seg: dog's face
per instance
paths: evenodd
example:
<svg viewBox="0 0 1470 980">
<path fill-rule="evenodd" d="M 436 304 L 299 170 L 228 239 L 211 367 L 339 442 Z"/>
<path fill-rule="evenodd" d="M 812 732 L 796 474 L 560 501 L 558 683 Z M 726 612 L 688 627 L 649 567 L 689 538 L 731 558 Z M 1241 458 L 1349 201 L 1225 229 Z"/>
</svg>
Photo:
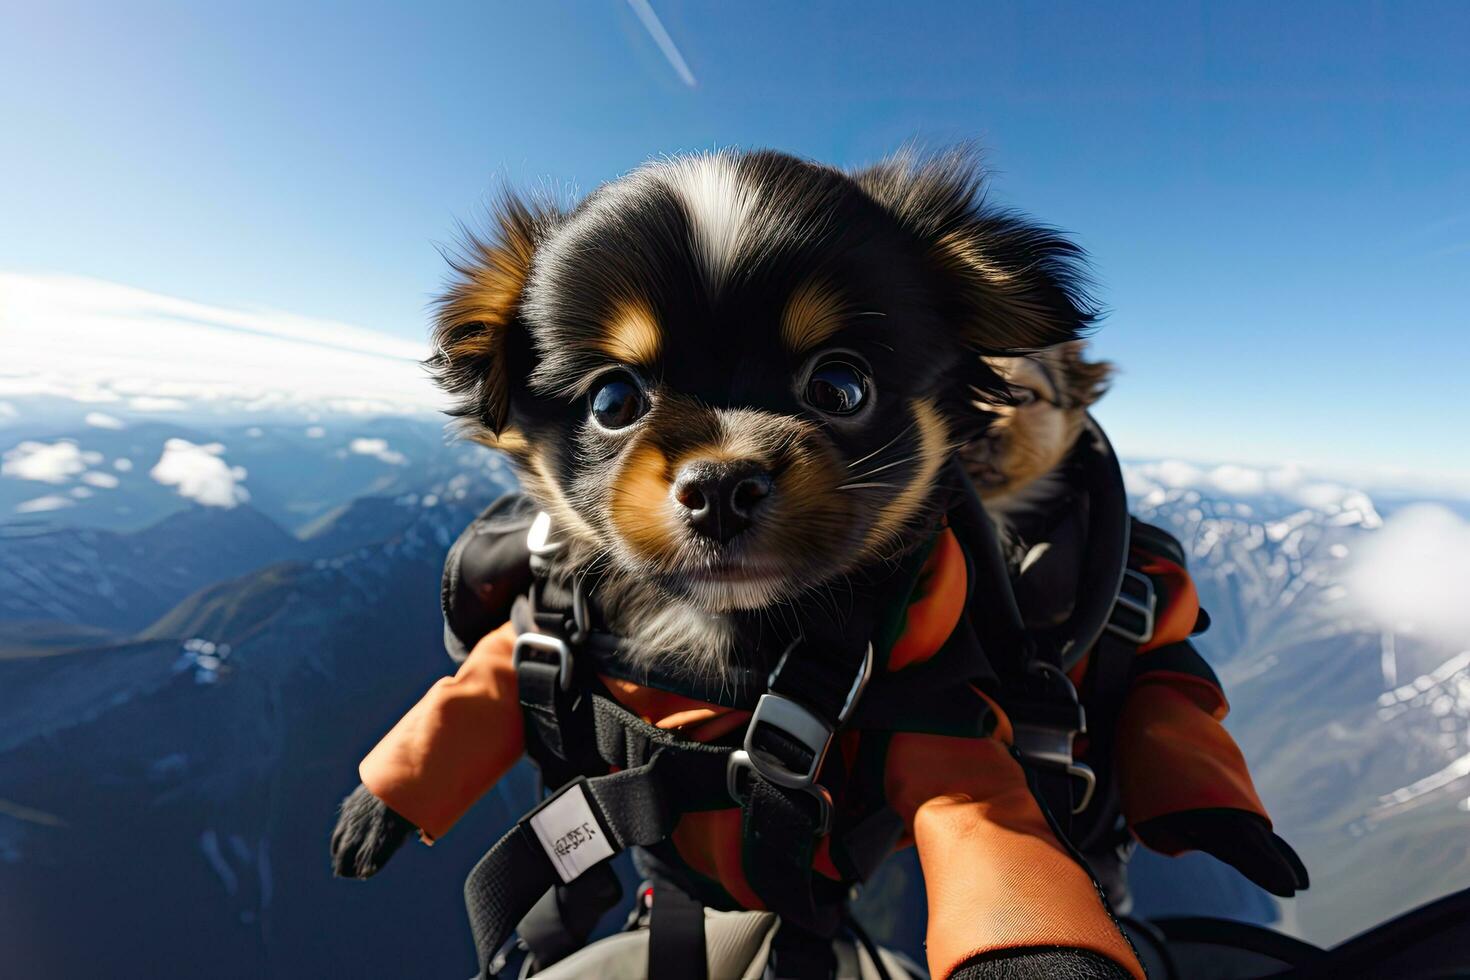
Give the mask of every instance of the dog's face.
<svg viewBox="0 0 1470 980">
<path fill-rule="evenodd" d="M 1084 359 L 1085 343 L 1076 340 L 1026 357 L 986 357 L 987 365 L 1006 383 L 1003 398 L 981 397 L 975 406 L 994 418 L 983 436 L 966 446 L 963 453 L 966 468 L 982 498 L 988 502 L 1012 499 L 1060 465 L 1082 432 L 1088 408 L 1104 393 L 1112 370 L 1108 362 L 1091 362 Z"/>
<path fill-rule="evenodd" d="M 1077 249 L 1055 234 L 981 205 L 976 170 L 959 156 L 918 164 L 900 160 L 851 175 L 775 153 L 694 156 L 649 165 L 598 190 L 570 211 L 507 202 L 492 240 L 471 242 L 441 303 L 433 367 L 480 439 L 509 452 L 530 491 L 582 557 L 710 613 L 760 608 L 896 554 L 928 509 L 937 475 L 974 416 L 967 385 L 993 390 L 999 382 L 975 355 L 1046 346 L 1073 337 L 1092 315 L 1078 289 Z"/>
</svg>

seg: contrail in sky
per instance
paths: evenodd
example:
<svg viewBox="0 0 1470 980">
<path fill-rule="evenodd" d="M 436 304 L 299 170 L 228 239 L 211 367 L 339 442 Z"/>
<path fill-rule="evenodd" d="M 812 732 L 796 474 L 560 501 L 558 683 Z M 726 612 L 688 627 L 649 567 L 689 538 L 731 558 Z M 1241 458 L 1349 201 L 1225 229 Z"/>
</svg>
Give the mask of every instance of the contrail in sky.
<svg viewBox="0 0 1470 980">
<path fill-rule="evenodd" d="M 696 87 L 696 80 L 674 42 L 667 32 L 647 0 L 628 0 L 629 4 L 661 51 L 684 83 L 690 87 Z"/>
</svg>

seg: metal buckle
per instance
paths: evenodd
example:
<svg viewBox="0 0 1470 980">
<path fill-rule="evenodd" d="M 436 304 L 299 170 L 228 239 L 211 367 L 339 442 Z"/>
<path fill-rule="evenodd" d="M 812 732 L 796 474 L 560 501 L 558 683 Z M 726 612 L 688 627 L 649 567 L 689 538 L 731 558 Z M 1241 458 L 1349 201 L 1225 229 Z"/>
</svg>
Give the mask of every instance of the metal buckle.
<svg viewBox="0 0 1470 980">
<path fill-rule="evenodd" d="M 537 513 L 527 533 L 527 547 L 531 554 L 538 557 L 549 557 L 561 551 L 565 546 L 565 542 L 551 539 L 552 524 L 550 515 L 545 510 Z"/>
<path fill-rule="evenodd" d="M 558 684 L 561 690 L 568 691 L 572 686 L 572 654 L 567 644 L 559 638 L 545 634 L 533 632 L 526 632 L 518 635 L 514 643 L 512 657 L 512 667 L 518 669 L 527 651 L 533 651 L 532 662 L 545 663 L 544 658 L 533 654 L 548 654 L 556 658 L 558 671 Z"/>
<path fill-rule="evenodd" d="M 743 747 L 755 769 L 769 781 L 788 788 L 803 789 L 813 785 L 830 746 L 835 731 L 813 713 L 795 701 L 778 694 L 766 693 L 759 699 L 747 727 Z M 807 749 L 812 759 L 806 770 L 799 772 L 788 767 L 777 757 L 760 747 L 761 735 L 768 726 Z"/>
<path fill-rule="evenodd" d="M 1076 732 L 1050 726 L 1016 724 L 1013 729 L 1014 744 L 1018 752 L 1027 760 L 1033 763 L 1063 770 L 1068 776 L 1081 781 L 1083 785 L 1081 797 L 1072 807 L 1072 814 L 1080 814 L 1088 807 L 1096 791 L 1097 777 L 1091 767 L 1076 761 L 1073 752 L 1073 744 Z"/>
<path fill-rule="evenodd" d="M 1064 671 L 1052 664 L 1037 660 L 1028 667 L 1032 673 L 1046 676 L 1060 685 L 1065 696 L 1076 709 L 1076 726 L 1072 728 L 1019 721 L 1013 722 L 1013 744 L 1022 757 L 1033 763 L 1063 770 L 1068 776 L 1082 782 L 1083 790 L 1079 801 L 1074 804 L 1071 811 L 1074 815 L 1083 812 L 1091 802 L 1096 790 L 1097 776 L 1090 766 L 1075 761 L 1074 742 L 1076 735 L 1087 731 L 1086 714 L 1073 683 Z"/>
<path fill-rule="evenodd" d="M 766 693 L 760 697 L 747 726 L 743 747 L 755 769 L 769 781 L 788 788 L 805 789 L 813 785 L 829 750 L 835 728 L 795 700 L 776 693 Z M 806 770 L 799 772 L 790 768 L 770 752 L 761 749 L 760 740 L 764 728 L 774 729 L 809 751 L 812 760 Z M 859 700 L 871 676 L 874 658 L 871 642 L 866 648 L 862 664 L 849 689 L 836 721 L 836 727 L 847 721 Z M 796 643 L 782 655 L 771 675 L 771 684 L 775 681 Z"/>
<path fill-rule="evenodd" d="M 1130 568 L 1124 570 L 1124 576 L 1108 623 L 1105 629 L 1137 645 L 1143 645 L 1152 641 L 1155 632 L 1157 599 L 1156 591 L 1152 579 L 1147 575 Z M 1124 611 L 1138 617 L 1141 621 L 1141 627 L 1136 631 L 1118 622 L 1119 611 Z M 1135 585 L 1135 595 L 1129 594 L 1128 585 Z"/>
<path fill-rule="evenodd" d="M 727 762 L 726 771 L 727 790 L 732 800 L 743 805 L 746 797 L 740 785 L 740 774 L 746 771 L 759 774 L 769 779 L 769 776 L 746 750 L 736 750 L 731 752 Z M 818 783 L 810 783 L 804 786 L 791 787 L 807 794 L 814 800 L 818 808 L 818 817 L 815 835 L 821 837 L 829 834 L 832 826 L 833 804 L 830 792 Z"/>
<path fill-rule="evenodd" d="M 874 662 L 874 651 L 870 641 L 866 647 L 863 663 L 859 673 L 855 678 L 837 718 L 838 726 L 844 725 L 851 715 L 862 695 L 872 675 Z"/>
</svg>

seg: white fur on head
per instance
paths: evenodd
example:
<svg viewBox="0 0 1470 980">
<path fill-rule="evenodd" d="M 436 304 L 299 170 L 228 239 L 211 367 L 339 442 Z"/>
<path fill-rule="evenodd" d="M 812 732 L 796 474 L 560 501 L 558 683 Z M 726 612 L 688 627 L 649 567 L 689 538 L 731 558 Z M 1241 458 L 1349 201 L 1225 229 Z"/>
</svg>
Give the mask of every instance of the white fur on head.
<svg viewBox="0 0 1470 980">
<path fill-rule="evenodd" d="M 689 217 L 695 250 L 701 261 L 710 291 L 717 293 L 739 257 L 746 227 L 755 209 L 755 196 L 746 182 L 742 180 L 730 154 L 715 153 L 681 158 L 667 165 L 667 179 L 684 204 Z"/>
</svg>

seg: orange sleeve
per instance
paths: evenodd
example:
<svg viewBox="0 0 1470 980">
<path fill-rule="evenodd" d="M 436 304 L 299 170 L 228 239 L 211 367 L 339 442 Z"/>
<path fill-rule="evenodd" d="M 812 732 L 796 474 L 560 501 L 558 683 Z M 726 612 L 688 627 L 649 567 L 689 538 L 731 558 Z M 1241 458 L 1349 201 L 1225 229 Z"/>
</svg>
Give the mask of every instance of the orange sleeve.
<svg viewBox="0 0 1470 980">
<path fill-rule="evenodd" d="M 1192 634 L 1200 613 L 1200 603 L 1195 585 L 1184 567 L 1159 556 L 1146 556 L 1147 560 L 1141 563 L 1139 570 L 1150 577 L 1161 591 L 1161 607 L 1157 612 L 1153 635 L 1149 642 L 1138 649 L 1140 654 L 1175 643 L 1186 641 Z"/>
<path fill-rule="evenodd" d="M 443 836 L 473 804 L 507 772 L 524 751 L 523 725 L 512 658 L 515 633 L 509 622 L 480 640 L 454 676 L 440 679 L 359 764 L 360 778 L 368 790 L 432 839 Z"/>
<path fill-rule="evenodd" d="M 1118 774 L 1123 812 L 1131 827 L 1157 817 L 1185 811 L 1209 808 L 1241 809 L 1270 820 L 1257 794 L 1240 749 L 1221 723 L 1226 709 L 1218 690 L 1191 677 L 1162 673 L 1144 675 L 1128 695 L 1118 722 L 1117 741 Z"/>
<path fill-rule="evenodd" d="M 928 899 L 927 959 L 931 975 L 941 979 L 975 956 L 999 950 L 1054 946 L 1084 949 L 1115 961 L 1140 980 L 1145 976 L 1129 943 L 1118 929 L 1089 874 L 1058 842 L 1029 788 L 1021 768 L 1001 740 L 895 733 L 890 746 L 886 786 L 889 802 L 911 828 L 923 869 Z"/>
</svg>

